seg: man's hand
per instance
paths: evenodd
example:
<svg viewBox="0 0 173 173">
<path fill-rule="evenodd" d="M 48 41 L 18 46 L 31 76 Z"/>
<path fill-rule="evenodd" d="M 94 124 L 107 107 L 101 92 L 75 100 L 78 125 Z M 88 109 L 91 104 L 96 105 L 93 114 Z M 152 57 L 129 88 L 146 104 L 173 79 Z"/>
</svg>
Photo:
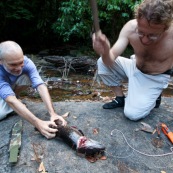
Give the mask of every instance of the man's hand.
<svg viewBox="0 0 173 173">
<path fill-rule="evenodd" d="M 54 138 L 56 136 L 56 132 L 58 132 L 57 126 L 55 122 L 53 121 L 59 119 L 62 123 L 63 126 L 66 126 L 67 124 L 67 123 L 63 118 L 63 117 L 56 114 L 53 116 L 51 116 L 51 120 L 49 121 L 45 121 L 38 119 L 38 122 L 36 123 L 36 127 L 40 132 L 40 133 L 48 139 Z"/>
<path fill-rule="evenodd" d="M 62 116 L 60 116 L 56 114 L 53 116 L 52 115 L 50 119 L 51 121 L 52 122 L 53 122 L 58 119 L 61 121 L 63 126 L 66 126 L 67 124 L 67 123 Z"/>
<path fill-rule="evenodd" d="M 36 127 L 40 132 L 40 133 L 48 139 L 54 138 L 56 136 L 56 132 L 59 130 L 55 128 L 58 126 L 54 123 L 56 122 L 49 121 L 45 121 L 39 120 L 36 126 Z"/>
<path fill-rule="evenodd" d="M 101 30 L 96 36 L 95 32 L 92 37 L 93 44 L 93 48 L 96 52 L 98 54 L 101 56 L 104 55 L 108 55 L 109 53 L 110 47 L 110 43 L 106 36 L 105 35 L 101 33 Z"/>
</svg>

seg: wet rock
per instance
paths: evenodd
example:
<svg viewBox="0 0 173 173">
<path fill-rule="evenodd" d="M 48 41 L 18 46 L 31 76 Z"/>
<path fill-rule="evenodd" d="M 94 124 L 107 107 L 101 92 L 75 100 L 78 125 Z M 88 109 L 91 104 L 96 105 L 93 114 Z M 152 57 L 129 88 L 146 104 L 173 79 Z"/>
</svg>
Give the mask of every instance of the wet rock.
<svg viewBox="0 0 173 173">
<path fill-rule="evenodd" d="M 96 60 L 88 56 L 75 57 L 67 56 L 44 56 L 44 59 L 49 62 L 53 63 L 55 66 L 65 68 L 71 68 L 77 70 L 77 71 L 88 70 L 90 69 L 90 67 L 96 66 Z"/>
</svg>

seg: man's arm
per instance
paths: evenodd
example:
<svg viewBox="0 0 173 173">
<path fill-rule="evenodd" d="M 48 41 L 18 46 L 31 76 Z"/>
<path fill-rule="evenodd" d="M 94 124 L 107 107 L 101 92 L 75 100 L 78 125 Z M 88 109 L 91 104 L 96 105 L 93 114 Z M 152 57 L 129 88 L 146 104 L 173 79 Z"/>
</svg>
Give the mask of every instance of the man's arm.
<svg viewBox="0 0 173 173">
<path fill-rule="evenodd" d="M 131 31 L 131 21 L 130 21 L 123 27 L 119 35 L 119 37 L 115 44 L 110 49 L 110 43 L 106 36 L 100 32 L 96 38 L 96 36 L 94 33 L 93 38 L 93 47 L 96 52 L 101 56 L 103 61 L 107 66 L 111 66 L 117 57 L 123 53 L 129 43 L 129 41 L 128 37 Z"/>
<path fill-rule="evenodd" d="M 63 118 L 63 117 L 58 115 L 58 114 L 55 113 L 52 103 L 50 95 L 47 88 L 45 84 L 42 84 L 38 86 L 37 89 L 42 99 L 46 106 L 49 113 L 51 117 L 51 120 L 54 121 L 56 119 L 60 119 L 62 121 L 62 125 L 66 125 L 67 123 Z"/>
<path fill-rule="evenodd" d="M 19 115 L 25 119 L 38 129 L 41 133 L 43 135 L 47 138 L 51 138 L 55 137 L 57 130 L 57 129 L 50 128 L 51 126 L 56 127 L 56 124 L 53 122 L 49 121 L 45 121 L 41 120 L 38 118 L 32 113 L 28 110 L 26 106 L 22 103 L 14 96 L 8 96 L 5 101 L 6 101 L 11 108 Z"/>
</svg>

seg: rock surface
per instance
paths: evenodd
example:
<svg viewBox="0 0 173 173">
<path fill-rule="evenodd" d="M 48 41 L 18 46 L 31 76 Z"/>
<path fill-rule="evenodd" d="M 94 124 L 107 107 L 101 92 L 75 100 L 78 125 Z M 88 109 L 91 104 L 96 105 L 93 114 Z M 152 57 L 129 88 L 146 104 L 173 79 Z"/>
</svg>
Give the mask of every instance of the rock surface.
<svg viewBox="0 0 173 173">
<path fill-rule="evenodd" d="M 96 66 L 96 60 L 88 56 L 75 57 L 69 56 L 59 56 L 55 55 L 53 56 L 44 56 L 44 59 L 48 62 L 52 63 L 56 66 L 61 67 L 65 67 L 65 65 L 71 65 L 73 68 L 78 69 L 83 68 L 81 67 L 92 66 Z"/>
<path fill-rule="evenodd" d="M 56 138 L 48 140 L 35 130 L 33 126 L 24 120 L 23 121 L 23 125 L 22 142 L 18 162 L 13 165 L 9 163 L 9 151 L 8 153 L 11 131 L 14 124 L 22 118 L 16 115 L 10 116 L 0 122 L 0 173 L 35 173 L 40 171 L 38 170 L 40 163 L 38 162 L 42 161 L 47 172 L 52 173 L 122 173 L 159 173 L 164 170 L 167 173 L 173 173 L 173 168 L 172 164 L 173 158 L 173 154 L 170 149 L 172 145 L 165 135 L 161 131 L 161 136 L 163 140 L 163 146 L 160 148 L 156 148 L 152 143 L 153 138 L 157 137 L 156 132 L 154 135 L 137 129 L 141 129 L 141 122 L 145 122 L 154 128 L 160 122 L 166 123 L 173 132 L 173 98 L 163 98 L 160 108 L 153 110 L 148 117 L 140 121 L 133 122 L 124 117 L 123 110 L 121 107 L 113 110 L 106 110 L 102 109 L 102 102 L 55 102 L 54 105 L 57 113 L 61 115 L 70 112 L 70 115 L 66 119 L 69 125 L 76 126 L 84 132 L 85 136 L 100 142 L 106 146 L 106 152 L 107 160 L 99 160 L 95 163 L 91 163 L 83 157 L 80 156 L 60 139 Z M 26 101 L 27 107 L 38 117 L 45 120 L 49 120 L 49 116 L 43 103 L 37 103 Z M 167 153 L 172 153 L 166 157 L 161 155 Z M 93 133 L 96 128 L 98 133 Z"/>
</svg>

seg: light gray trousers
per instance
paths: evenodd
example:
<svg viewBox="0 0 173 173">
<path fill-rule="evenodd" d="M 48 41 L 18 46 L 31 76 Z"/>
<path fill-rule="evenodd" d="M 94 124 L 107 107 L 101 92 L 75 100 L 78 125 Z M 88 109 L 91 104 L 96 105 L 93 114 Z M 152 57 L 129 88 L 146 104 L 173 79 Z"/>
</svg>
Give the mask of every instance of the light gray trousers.
<svg viewBox="0 0 173 173">
<path fill-rule="evenodd" d="M 13 110 L 7 103 L 7 102 L 0 97 L 0 120 L 4 119 L 9 113 L 13 112 Z M 30 85 L 31 83 L 29 78 L 27 77 L 29 76 L 23 75 L 16 81 L 16 82 L 12 88 L 14 89 L 16 85 Z"/>
<path fill-rule="evenodd" d="M 104 83 L 108 86 L 121 86 L 123 81 L 128 81 L 128 91 L 127 96 L 125 99 L 125 103 L 124 112 L 125 116 L 131 120 L 135 121 L 146 117 L 155 106 L 156 102 L 156 100 L 162 92 L 168 85 L 170 80 L 170 75 L 164 74 L 154 75 L 150 75 L 142 73 L 136 66 L 136 60 L 134 56 L 130 59 L 122 57 L 119 56 L 115 61 L 115 62 L 112 67 L 108 67 L 103 63 L 102 58 L 99 58 L 98 63 L 97 61 L 98 69 L 98 74 L 101 78 Z"/>
</svg>

